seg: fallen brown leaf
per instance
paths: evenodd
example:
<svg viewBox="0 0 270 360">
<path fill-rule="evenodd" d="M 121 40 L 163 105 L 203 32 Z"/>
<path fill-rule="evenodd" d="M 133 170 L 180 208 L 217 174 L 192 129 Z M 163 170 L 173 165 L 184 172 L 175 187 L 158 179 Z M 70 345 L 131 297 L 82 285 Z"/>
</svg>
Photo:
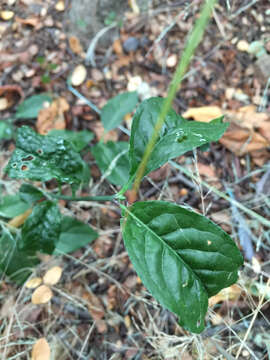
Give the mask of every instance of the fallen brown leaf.
<svg viewBox="0 0 270 360">
<path fill-rule="evenodd" d="M 40 338 L 34 345 L 32 351 L 32 360 L 50 360 L 51 350 L 50 352 L 50 347 L 46 339 L 44 338 Z"/>
<path fill-rule="evenodd" d="M 60 130 L 65 129 L 66 126 L 64 113 L 69 110 L 69 105 L 64 97 L 59 97 L 59 98 L 53 101 L 50 106 L 44 109 L 40 110 L 37 121 L 36 126 L 39 133 L 44 135 L 48 133 L 50 130 L 55 129 Z"/>
<path fill-rule="evenodd" d="M 24 96 L 22 88 L 18 85 L 2 85 L 4 86 L 0 86 L 0 98 L 1 100 L 0 111 L 9 108 L 20 101 Z"/>
<path fill-rule="evenodd" d="M 69 45 L 71 49 L 74 53 L 79 55 L 83 53 L 83 48 L 81 44 L 79 39 L 77 37 L 73 36 L 69 37 Z"/>
</svg>

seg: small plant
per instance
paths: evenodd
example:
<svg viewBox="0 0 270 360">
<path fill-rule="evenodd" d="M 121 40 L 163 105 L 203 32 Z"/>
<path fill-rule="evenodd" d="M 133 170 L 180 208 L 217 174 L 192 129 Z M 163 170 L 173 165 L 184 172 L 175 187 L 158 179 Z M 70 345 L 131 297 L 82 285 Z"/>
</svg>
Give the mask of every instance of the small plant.
<svg viewBox="0 0 270 360">
<path fill-rule="evenodd" d="M 136 193 L 143 177 L 172 159 L 196 148 L 200 148 L 220 138 L 227 128 L 221 117 L 208 123 L 191 122 L 184 119 L 170 107 L 186 68 L 199 41 L 211 12 L 214 1 L 208 1 L 205 6 L 198 23 L 190 36 L 188 45 L 176 72 L 166 99 L 158 98 L 151 98 L 140 103 L 133 118 L 129 144 L 125 142 L 99 142 L 93 149 L 93 154 L 101 171 L 113 184 L 122 186 L 121 190 L 114 195 L 102 196 L 76 197 L 75 193 L 81 185 L 88 183 L 90 176 L 88 167 L 81 157 L 80 152 L 90 140 L 86 135 L 54 132 L 45 136 L 40 135 L 25 125 L 17 130 L 16 147 L 6 168 L 8 175 L 13 178 L 44 182 L 54 179 L 58 182 L 58 192 L 37 188 L 28 183 L 23 184 L 15 199 L 5 197 L 0 205 L 0 215 L 7 217 L 14 217 L 13 203 L 20 204 L 24 212 L 29 210 L 20 231 L 15 227 L 2 225 L 2 236 L 0 240 L 0 247 L 2 254 L 0 265 L 1 271 L 20 281 L 25 280 L 30 270 L 38 261 L 37 251 L 52 254 L 73 251 L 95 239 L 99 235 L 88 226 L 74 219 L 62 216 L 58 208 L 57 199 L 64 199 L 70 201 L 114 201 L 122 210 L 121 224 L 125 246 L 135 269 L 145 285 L 156 299 L 165 307 L 178 315 L 180 325 L 191 332 L 200 333 L 205 328 L 204 319 L 208 306 L 208 298 L 218 293 L 222 288 L 227 287 L 236 282 L 238 270 L 243 263 L 242 255 L 230 236 L 204 216 L 173 203 L 162 201 L 139 201 L 130 206 L 126 206 L 125 192 L 133 185 L 133 192 Z M 136 93 L 122 94 L 111 100 L 101 111 L 101 116 L 105 129 L 109 130 L 119 125 L 125 113 L 131 111 L 135 106 L 138 100 Z M 62 196 L 61 188 L 63 184 L 70 184 L 73 196 Z"/>
<path fill-rule="evenodd" d="M 41 75 L 41 80 L 43 84 L 47 84 L 51 82 L 51 72 L 57 69 L 58 65 L 54 63 L 48 62 L 45 57 L 41 56 L 38 56 L 36 60 L 36 61 L 40 66 L 43 72 L 42 77 Z"/>
</svg>

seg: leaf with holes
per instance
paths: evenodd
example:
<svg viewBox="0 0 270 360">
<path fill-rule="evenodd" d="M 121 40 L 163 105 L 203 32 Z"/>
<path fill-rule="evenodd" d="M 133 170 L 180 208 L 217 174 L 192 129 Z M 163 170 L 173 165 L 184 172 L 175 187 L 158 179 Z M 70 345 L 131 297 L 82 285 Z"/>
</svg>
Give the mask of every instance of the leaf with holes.
<svg viewBox="0 0 270 360">
<path fill-rule="evenodd" d="M 128 147 L 129 146 L 128 142 L 114 142 L 110 141 L 105 144 L 100 142 L 95 145 L 92 149 L 92 153 L 103 175 L 106 174 L 106 178 L 113 184 L 122 186 L 128 182 L 129 176 L 129 170 Z"/>
<path fill-rule="evenodd" d="M 137 104 L 138 100 L 138 96 L 137 92 L 126 92 L 116 96 L 108 101 L 106 105 L 102 108 L 101 113 L 101 120 L 105 129 L 108 131 L 113 129 L 120 125 L 123 120 L 124 116 L 134 110 Z"/>
<path fill-rule="evenodd" d="M 39 135 L 29 127 L 23 126 L 17 130 L 16 148 L 5 170 L 11 178 L 20 178 L 40 181 L 44 182 L 52 179 L 56 179 L 61 183 L 68 183 L 74 185 L 79 185 L 85 178 L 85 164 L 78 153 L 74 149 L 71 143 L 57 136 L 47 136 Z"/>
<path fill-rule="evenodd" d="M 144 175 L 160 167 L 169 160 L 179 156 L 193 149 L 209 143 L 213 141 L 218 141 L 229 125 L 222 122 L 222 118 L 216 119 L 209 123 L 205 123 L 192 121 L 188 121 L 176 114 L 176 112 L 171 108 L 165 118 L 165 122 L 159 133 L 158 139 L 154 147 Z M 164 102 L 163 98 L 150 98 L 142 103 L 137 110 L 133 118 L 130 142 L 130 148 L 129 155 L 131 166 L 130 176 L 136 173 L 145 151 L 147 145 L 152 137 L 153 132 Z"/>
<path fill-rule="evenodd" d="M 31 254 L 35 254 L 36 251 L 38 251 L 50 254 L 54 251 L 55 246 L 59 239 L 61 228 L 61 223 L 62 217 L 59 211 L 58 205 L 56 203 L 49 201 L 46 201 L 36 204 L 31 214 L 27 219 L 24 224 L 22 230 L 22 250 L 27 253 Z"/>
<path fill-rule="evenodd" d="M 203 216 L 172 203 L 160 201 L 136 202 L 129 210 L 122 221 L 123 235 L 126 248 L 133 264 L 143 282 L 152 294 L 162 305 L 178 315 L 180 325 L 192 332 L 199 333 L 204 329 L 204 318 L 208 305 L 208 297 L 213 296 L 223 288 L 227 287 L 236 282 L 238 269 L 243 263 L 242 255 L 231 238 L 220 228 Z"/>
</svg>

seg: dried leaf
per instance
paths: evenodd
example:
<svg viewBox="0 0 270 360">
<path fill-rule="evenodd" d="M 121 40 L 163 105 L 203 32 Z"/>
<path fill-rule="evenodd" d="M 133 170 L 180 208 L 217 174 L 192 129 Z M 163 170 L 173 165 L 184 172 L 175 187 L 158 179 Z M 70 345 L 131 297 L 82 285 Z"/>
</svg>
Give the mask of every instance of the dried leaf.
<svg viewBox="0 0 270 360">
<path fill-rule="evenodd" d="M 32 295 L 32 303 L 35 304 L 44 304 L 48 302 L 49 302 L 53 295 L 52 291 L 51 290 L 48 286 L 44 285 L 41 285 L 36 289 Z"/>
<path fill-rule="evenodd" d="M 64 11 L 65 9 L 65 2 L 62 0 L 61 0 L 57 2 L 55 6 L 55 9 L 60 12 Z"/>
<path fill-rule="evenodd" d="M 86 68 L 82 65 L 79 65 L 75 67 L 71 76 L 71 84 L 74 86 L 78 86 L 82 84 L 85 80 L 87 76 L 87 72 Z"/>
<path fill-rule="evenodd" d="M 97 321 L 102 319 L 103 318 L 104 318 L 105 313 L 104 308 L 101 302 L 97 296 L 92 293 L 88 292 L 85 292 L 82 297 L 87 302 L 87 306 L 90 314 L 91 314 L 92 318 Z"/>
<path fill-rule="evenodd" d="M 0 12 L 0 16 L 3 20 L 7 21 L 12 19 L 14 15 L 14 12 L 8 10 L 4 10 Z"/>
<path fill-rule="evenodd" d="M 44 338 L 40 338 L 34 345 L 32 351 L 32 360 L 50 360 L 50 357 L 51 353 L 49 345 L 46 339 Z"/>
<path fill-rule="evenodd" d="M 8 109 L 24 97 L 22 88 L 18 85 L 14 85 L 8 84 L 10 85 L 6 85 L 0 86 L 0 111 Z"/>
<path fill-rule="evenodd" d="M 43 135 L 46 135 L 50 130 L 54 129 L 61 130 L 65 129 L 66 126 L 64 113 L 69 110 L 69 105 L 64 97 L 59 97 L 59 98 L 53 101 L 50 106 L 44 109 L 40 110 L 38 117 L 36 126 L 39 133 Z"/>
<path fill-rule="evenodd" d="M 240 287 L 237 285 L 235 284 L 227 288 L 223 289 L 216 295 L 210 298 L 209 299 L 209 306 L 212 307 L 216 304 L 220 302 L 231 300 L 231 301 L 236 300 L 240 297 L 242 291 Z"/>
<path fill-rule="evenodd" d="M 33 289 L 38 287 L 42 282 L 42 279 L 39 277 L 36 277 L 32 278 L 25 283 L 25 287 L 29 289 Z"/>
<path fill-rule="evenodd" d="M 31 213 L 32 211 L 32 209 L 29 209 L 24 212 L 24 213 L 19 215 L 15 217 L 11 220 L 8 223 L 9 226 L 15 227 L 17 228 L 24 224 L 25 221 Z"/>
<path fill-rule="evenodd" d="M 44 284 L 49 285 L 54 285 L 59 282 L 60 279 L 62 274 L 62 268 L 58 266 L 54 266 L 46 272 L 43 278 Z"/>
<path fill-rule="evenodd" d="M 192 118 L 197 121 L 206 122 L 210 122 L 210 121 L 223 115 L 222 111 L 219 107 L 215 106 L 204 106 L 202 107 L 194 108 L 190 108 L 184 113 L 181 115 L 185 118 Z"/>
<path fill-rule="evenodd" d="M 73 36 L 72 36 L 70 37 L 69 38 L 69 45 L 72 51 L 76 54 L 78 54 L 78 55 L 83 53 L 83 48 L 81 44 L 79 39 L 77 37 Z"/>
<path fill-rule="evenodd" d="M 35 28 L 42 25 L 41 24 L 41 23 L 39 18 L 37 17 L 28 18 L 24 19 L 22 18 L 16 17 L 15 21 L 24 25 L 31 26 Z"/>
</svg>

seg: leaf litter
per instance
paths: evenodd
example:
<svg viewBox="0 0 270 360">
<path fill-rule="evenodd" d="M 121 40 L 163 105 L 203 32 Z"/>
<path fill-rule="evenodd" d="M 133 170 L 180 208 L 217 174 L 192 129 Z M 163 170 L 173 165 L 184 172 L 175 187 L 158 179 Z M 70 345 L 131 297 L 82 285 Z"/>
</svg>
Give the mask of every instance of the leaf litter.
<svg viewBox="0 0 270 360">
<path fill-rule="evenodd" d="M 154 356 L 162 358 L 196 358 L 199 347 L 209 348 L 206 342 L 208 332 L 197 348 L 177 324 L 175 319 L 153 302 L 137 278 L 130 283 L 126 279 L 135 276 L 118 234 L 118 213 L 113 205 L 105 204 L 102 211 L 87 204 L 62 204 L 62 211 L 81 219 L 89 219 L 106 237 L 106 243 L 96 240 L 93 246 L 96 251 L 78 249 L 74 254 L 63 257 L 68 270 L 68 276 L 62 276 L 53 297 L 50 287 L 44 284 L 37 293 L 38 311 L 33 319 L 38 326 L 42 336 L 46 336 L 46 327 L 50 326 L 52 336 L 59 336 L 66 330 L 66 338 L 56 344 L 64 353 L 68 350 L 76 359 L 82 348 L 81 340 L 86 341 L 85 354 L 94 359 L 103 359 L 106 354 L 123 359 L 148 359 Z M 269 51 L 267 37 L 262 29 L 268 24 L 269 17 L 265 3 L 253 5 L 245 10 L 235 1 L 216 5 L 218 20 L 228 36 L 225 42 L 213 23 L 173 105 L 179 114 L 195 108 L 198 115 L 190 116 L 197 120 L 210 120 L 222 113 L 232 125 L 219 144 L 212 144 L 208 150 L 198 153 L 197 168 L 202 178 L 224 191 L 224 182 L 233 187 L 237 200 L 267 217 L 267 207 L 261 198 L 268 194 L 267 165 L 269 158 L 269 103 L 257 111 L 264 99 L 265 82 L 255 71 L 256 57 L 245 50 L 255 37 L 261 37 Z M 71 39 L 63 27 L 68 9 L 60 2 L 41 1 L 24 0 L 5 7 L 5 11 L 14 12 L 12 18 L 0 22 L 1 45 L 0 54 L 3 86 L 14 84 L 22 90 L 2 94 L 3 102 L 1 114 L 5 119 L 14 114 L 20 101 L 38 93 L 52 92 L 55 99 L 64 99 L 69 106 L 65 111 L 59 102 L 54 110 L 45 107 L 43 118 L 39 114 L 39 122 L 34 118 L 33 124 L 41 134 L 59 127 L 74 131 L 91 129 L 100 140 L 105 133 L 98 117 L 84 102 L 67 91 L 66 81 L 78 64 L 83 64 L 85 49 L 79 39 Z M 91 69 L 82 65 L 91 76 L 87 78 L 83 69 L 83 76 L 74 84 L 80 93 L 101 109 L 110 98 L 132 87 L 133 92 L 140 87 L 139 96 L 165 96 L 168 83 L 173 72 L 174 56 L 181 53 L 185 35 L 190 30 L 198 5 L 195 1 L 189 9 L 169 1 L 164 9 L 160 4 L 145 23 L 142 13 L 136 15 L 138 2 L 132 1 L 118 40 L 113 45 L 111 55 L 100 46 L 96 47 L 98 69 Z M 241 294 L 239 286 L 227 289 L 227 294 L 215 299 L 214 310 L 219 317 L 219 323 L 210 325 L 216 339 L 223 341 L 222 345 L 230 354 L 235 355 L 234 349 L 241 341 L 237 338 L 250 323 L 249 319 L 241 321 L 245 314 L 249 316 L 255 310 L 258 299 L 267 290 L 265 278 L 270 271 L 266 261 L 269 257 L 269 239 L 268 230 L 246 217 L 245 228 L 251 230 L 257 240 L 253 245 L 253 250 L 260 265 L 256 267 L 247 259 L 240 279 L 243 290 Z M 230 204 L 183 178 L 179 178 L 174 169 L 168 169 L 164 175 L 145 181 L 143 188 L 144 194 L 158 184 L 162 199 L 179 201 L 201 211 L 203 198 L 207 210 L 232 233 L 233 216 L 230 211 Z M 38 338 L 37 333 L 29 328 L 27 315 L 23 319 L 22 312 L 28 315 L 34 305 L 20 298 L 16 288 L 5 280 L 1 283 L 1 293 L 17 295 L 17 302 L 14 307 L 32 339 Z M 37 65 L 37 56 L 45 57 L 48 64 L 53 61 L 59 68 L 50 74 L 49 84 L 42 83 L 45 69 Z M 32 352 L 28 347 L 20 344 L 21 337 L 17 330 L 9 340 L 19 343 L 10 348 L 10 357 L 22 351 Z M 265 357 L 265 348 L 255 347 L 252 336 L 246 343 L 250 353 L 260 358 Z M 124 43 L 130 38 L 138 38 L 139 46 L 133 53 L 125 54 Z M 258 316 L 251 330 L 253 335 L 262 333 L 267 326 L 262 317 Z M 111 141 L 128 141 L 127 135 L 114 130 L 108 136 Z M 190 166 L 193 160 L 192 155 L 177 159 L 183 166 Z M 39 306 L 49 300 L 53 313 L 59 321 L 53 322 L 46 306 Z M 50 269 L 51 257 L 42 257 L 41 268 Z M 104 181 L 99 189 L 105 192 L 111 188 Z M 217 348 L 212 346 L 211 356 L 220 356 Z M 154 52 L 149 50 L 158 38 L 159 45 Z M 241 10 L 237 18 L 228 15 L 228 4 L 232 15 Z M 239 20 L 243 28 L 243 35 L 239 38 Z M 95 172 L 95 165 L 90 157 L 91 171 Z M 234 240 L 240 241 L 241 236 L 235 231 Z M 71 333 L 69 329 L 70 321 L 75 330 Z M 135 85 L 133 79 L 136 75 L 140 78 Z M 97 324 L 92 332 L 87 335 L 93 324 Z M 16 329 L 16 322 L 12 321 L 12 329 Z M 229 323 L 233 333 L 223 322 Z M 208 107 L 203 114 L 201 107 Z M 179 342 L 183 343 L 183 349 L 179 348 Z M 257 290 L 251 291 L 253 283 Z M 172 19 L 175 27 L 170 28 Z M 267 303 L 261 311 L 266 311 Z M 1 298 L 0 306 L 5 305 Z"/>
</svg>

